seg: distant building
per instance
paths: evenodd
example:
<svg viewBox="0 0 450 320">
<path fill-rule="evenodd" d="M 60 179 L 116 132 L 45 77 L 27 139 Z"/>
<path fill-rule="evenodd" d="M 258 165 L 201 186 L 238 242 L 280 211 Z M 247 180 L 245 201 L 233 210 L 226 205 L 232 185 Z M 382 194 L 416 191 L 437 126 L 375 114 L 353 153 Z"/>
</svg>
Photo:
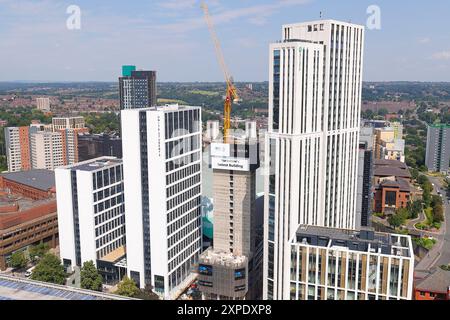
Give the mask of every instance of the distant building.
<svg viewBox="0 0 450 320">
<path fill-rule="evenodd" d="M 58 242 L 58 234 L 57 207 L 55 199 L 55 186 L 54 173 L 46 170 L 34 170 L 25 172 L 9 173 L 0 175 L 0 270 L 3 271 L 7 268 L 11 254 L 17 251 L 22 251 L 27 250 L 28 246 L 44 242 L 48 243 L 51 247 L 55 247 Z"/>
<path fill-rule="evenodd" d="M 290 286 L 285 289 L 289 294 L 291 300 L 411 300 L 413 291 L 414 256 L 411 237 L 409 236 L 375 232 L 371 229 L 364 229 L 360 231 L 354 231 L 301 225 L 290 242 L 290 255 L 286 260 L 290 267 L 289 280 Z"/>
<path fill-rule="evenodd" d="M 67 270 L 71 271 L 76 266 L 81 267 L 85 261 L 93 261 L 107 283 L 117 283 L 125 273 L 126 264 L 124 263 L 125 249 L 125 214 L 122 161 L 112 157 L 104 157 L 55 169 L 58 210 L 58 221 L 60 233 L 60 255 Z"/>
<path fill-rule="evenodd" d="M 122 158 L 122 141 L 120 137 L 114 135 L 104 134 L 87 134 L 83 133 L 78 135 L 78 156 L 80 162 L 101 157 L 106 156 L 110 156 L 120 158 Z"/>
<path fill-rule="evenodd" d="M 47 132 L 42 131 L 31 134 L 31 149 L 32 167 L 35 169 L 44 169 L 53 170 L 57 167 L 65 165 L 65 160 L 63 156 L 63 143 L 62 134 L 59 132 Z"/>
<path fill-rule="evenodd" d="M 362 127 L 360 133 L 360 137 L 358 159 L 358 175 L 357 196 L 356 219 L 356 229 L 363 227 L 368 227 L 371 225 L 372 203 L 373 196 L 372 189 L 372 185 L 374 165 L 374 158 L 373 143 L 374 137 L 373 132 L 373 128 L 369 127 Z"/>
<path fill-rule="evenodd" d="M 30 170 L 32 168 L 31 164 L 30 141 L 30 134 L 29 127 L 8 127 L 4 129 L 5 133 L 5 137 L 6 153 L 8 165 L 8 172 L 14 172 Z"/>
<path fill-rule="evenodd" d="M 450 271 L 446 271 L 438 267 L 435 269 L 430 271 L 426 271 L 423 277 L 416 279 L 415 290 L 415 300 L 450 300 Z"/>
<path fill-rule="evenodd" d="M 30 170 L 31 169 L 47 169 L 52 170 L 58 166 L 69 165 L 79 162 L 78 151 L 78 134 L 83 133 L 88 133 L 83 117 L 72 117 L 68 118 L 52 118 L 52 125 L 46 125 L 35 121 L 28 127 L 10 127 L 5 129 L 6 152 L 8 164 L 8 171 L 13 172 Z"/>
<path fill-rule="evenodd" d="M 42 111 L 45 112 L 49 112 L 51 111 L 50 104 L 50 99 L 48 98 L 36 98 L 37 108 L 37 109 Z"/>
<path fill-rule="evenodd" d="M 119 90 L 120 106 L 121 110 L 130 109 L 148 108 L 157 105 L 156 71 L 136 71 L 136 67 L 132 66 L 123 66 L 122 71 L 122 77 L 119 78 Z"/>
<path fill-rule="evenodd" d="M 375 158 L 378 159 L 397 160 L 405 163 L 405 140 L 402 139 L 403 133 L 403 126 L 400 124 L 395 124 L 395 126 L 380 128 L 375 129 Z"/>
<path fill-rule="evenodd" d="M 406 208 L 411 196 L 411 189 L 410 185 L 411 179 L 411 175 L 406 165 L 400 161 L 390 160 L 375 160 L 374 176 L 375 180 L 375 190 L 373 210 L 378 213 L 395 213 L 396 210 L 402 208 Z"/>
<path fill-rule="evenodd" d="M 123 154 L 125 201 L 127 216 L 126 226 L 127 240 L 127 254 L 128 275 L 141 288 L 148 287 L 166 299 L 176 299 L 195 277 L 194 272 L 202 247 L 201 202 L 202 142 L 201 107 L 170 105 L 169 106 L 140 109 L 130 109 L 121 111 L 122 141 L 127 150 Z"/>
<path fill-rule="evenodd" d="M 449 169 L 450 155 L 450 125 L 432 125 L 428 127 L 427 139 L 426 152 L 426 165 L 429 171 L 434 172 L 445 172 Z"/>
<path fill-rule="evenodd" d="M 52 118 L 53 131 L 56 131 L 68 129 L 84 129 L 85 127 L 85 121 L 83 117 L 79 116 L 77 117 Z"/>
</svg>

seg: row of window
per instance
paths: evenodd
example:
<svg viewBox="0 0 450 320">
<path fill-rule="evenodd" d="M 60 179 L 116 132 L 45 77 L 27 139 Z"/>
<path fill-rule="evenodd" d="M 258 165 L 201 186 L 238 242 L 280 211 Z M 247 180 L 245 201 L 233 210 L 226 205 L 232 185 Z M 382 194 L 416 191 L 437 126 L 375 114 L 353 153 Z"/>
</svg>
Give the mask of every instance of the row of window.
<svg viewBox="0 0 450 320">
<path fill-rule="evenodd" d="M 183 256 L 182 252 L 187 250 L 188 249 L 186 254 L 188 256 L 199 248 L 198 246 L 198 242 L 197 240 L 201 237 L 201 233 L 199 228 L 198 230 L 193 233 L 187 237 L 177 245 L 173 248 L 169 250 L 168 260 L 170 261 L 175 257 L 180 255 Z M 169 266 L 170 268 L 170 263 Z"/>
<path fill-rule="evenodd" d="M 190 212 L 182 217 L 182 218 L 177 220 L 173 223 L 172 223 L 167 227 L 167 231 L 169 236 L 171 235 L 182 227 L 189 223 L 195 219 L 201 216 L 201 208 L 198 208 Z"/>
<path fill-rule="evenodd" d="M 177 243 L 195 230 L 198 229 L 196 232 L 200 232 L 201 222 L 201 217 L 198 217 L 198 218 L 194 220 L 169 238 L 168 242 L 170 247 Z M 181 249 L 180 244 L 178 244 L 176 248 L 176 249 L 175 253 L 180 251 Z"/>
<path fill-rule="evenodd" d="M 104 224 L 97 228 L 95 228 L 95 232 L 96 236 L 97 237 L 101 236 L 107 233 L 111 230 L 115 229 L 120 226 L 123 226 L 125 223 L 125 215 L 123 215 L 109 222 Z"/>
<path fill-rule="evenodd" d="M 192 243 L 188 250 L 183 251 L 183 252 L 175 257 L 169 264 L 169 270 L 173 270 L 190 256 L 194 254 L 197 255 L 200 250 L 202 246 L 202 240 L 200 237 L 200 229 L 198 232 L 198 240 Z"/>
<path fill-rule="evenodd" d="M 196 135 L 194 136 L 190 136 L 177 140 L 166 142 L 165 146 L 166 152 L 166 159 L 174 158 L 179 156 L 196 150 L 200 148 L 200 135 Z"/>
<path fill-rule="evenodd" d="M 122 169 L 122 165 L 118 165 L 118 166 L 103 170 L 93 173 L 93 186 L 94 190 L 96 190 L 110 185 L 123 180 Z"/>
<path fill-rule="evenodd" d="M 105 247 L 97 251 L 97 259 L 100 259 L 108 254 L 113 251 L 125 245 L 125 237 L 122 237 Z"/>
<path fill-rule="evenodd" d="M 106 200 L 95 205 L 94 206 L 94 210 L 95 214 L 102 212 L 102 211 L 110 209 L 110 208 L 115 206 L 118 204 L 123 204 L 124 202 L 124 196 L 125 195 L 121 194 L 117 196 Z"/>
<path fill-rule="evenodd" d="M 188 187 L 192 186 L 201 182 L 201 177 L 200 173 L 192 177 L 182 181 L 168 188 L 167 188 L 166 192 L 167 198 L 169 198 L 182 191 L 187 189 Z"/>
<path fill-rule="evenodd" d="M 192 163 L 200 160 L 201 158 L 201 152 L 196 152 L 189 155 L 175 159 L 176 160 L 168 161 L 166 164 L 166 172 L 170 172 L 179 168 L 183 167 Z"/>
<path fill-rule="evenodd" d="M 107 244 L 113 241 L 117 241 L 115 240 L 120 237 L 124 237 L 125 233 L 125 227 L 123 224 L 123 226 L 109 233 L 97 240 L 96 241 L 96 247 L 97 249 L 102 247 Z M 106 230 L 101 230 L 104 231 Z"/>
<path fill-rule="evenodd" d="M 201 192 L 201 187 L 202 186 L 198 185 L 171 199 L 167 201 L 167 205 L 166 209 L 167 211 L 171 210 L 179 205 L 196 196 L 200 194 Z"/>
<path fill-rule="evenodd" d="M 166 180 L 166 185 L 170 185 L 176 182 L 194 174 L 200 172 L 201 166 L 200 164 L 195 164 L 177 171 L 167 175 Z"/>
<path fill-rule="evenodd" d="M 95 226 L 97 226 L 105 222 L 114 218 L 119 215 L 124 214 L 125 210 L 124 204 L 121 204 L 123 205 L 114 208 L 108 211 L 104 212 L 100 214 L 95 217 Z"/>
<path fill-rule="evenodd" d="M 197 110 L 192 110 L 169 112 L 165 113 L 165 136 L 166 140 L 174 138 L 191 133 L 195 133 L 200 131 L 201 124 L 200 123 L 200 112 L 197 108 Z"/>
<path fill-rule="evenodd" d="M 107 198 L 123 191 L 123 183 L 116 185 L 106 189 L 98 191 L 99 192 L 94 193 L 94 202 L 97 202 L 104 199 L 105 198 Z"/>
<path fill-rule="evenodd" d="M 167 222 L 168 224 L 177 219 L 181 216 L 185 214 L 187 212 L 196 207 L 198 207 L 198 210 L 201 210 L 199 206 L 201 205 L 201 198 L 200 196 L 193 199 L 187 203 L 170 212 L 167 216 Z"/>
</svg>

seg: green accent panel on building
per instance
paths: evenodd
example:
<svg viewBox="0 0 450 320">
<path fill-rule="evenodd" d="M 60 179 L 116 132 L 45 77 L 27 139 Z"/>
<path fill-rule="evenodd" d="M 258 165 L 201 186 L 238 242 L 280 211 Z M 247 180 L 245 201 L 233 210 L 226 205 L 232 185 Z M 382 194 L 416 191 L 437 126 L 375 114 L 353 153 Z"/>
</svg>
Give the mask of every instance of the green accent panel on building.
<svg viewBox="0 0 450 320">
<path fill-rule="evenodd" d="M 131 76 L 133 71 L 136 71 L 136 66 L 128 65 L 124 65 L 126 66 L 122 66 L 122 76 L 125 77 L 129 77 Z"/>
<path fill-rule="evenodd" d="M 202 220 L 203 222 L 203 233 L 207 238 L 212 239 L 213 239 L 213 223 L 208 216 L 203 216 Z"/>
</svg>

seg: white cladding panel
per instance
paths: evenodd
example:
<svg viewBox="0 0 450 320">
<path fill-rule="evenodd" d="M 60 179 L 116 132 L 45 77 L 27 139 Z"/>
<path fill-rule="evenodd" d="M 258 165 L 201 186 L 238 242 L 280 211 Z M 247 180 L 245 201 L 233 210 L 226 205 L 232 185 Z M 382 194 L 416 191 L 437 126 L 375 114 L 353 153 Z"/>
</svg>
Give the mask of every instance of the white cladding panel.
<svg viewBox="0 0 450 320">
<path fill-rule="evenodd" d="M 125 198 L 126 240 L 127 238 L 127 272 L 130 277 L 130 271 L 139 272 L 141 286 L 145 283 L 144 270 L 144 250 L 143 246 L 144 240 L 143 231 L 142 202 L 141 193 L 142 195 L 141 176 L 141 157 L 139 113 L 133 110 L 123 110 L 121 113 L 122 143 L 126 150 L 123 154 L 123 166 Z"/>
</svg>

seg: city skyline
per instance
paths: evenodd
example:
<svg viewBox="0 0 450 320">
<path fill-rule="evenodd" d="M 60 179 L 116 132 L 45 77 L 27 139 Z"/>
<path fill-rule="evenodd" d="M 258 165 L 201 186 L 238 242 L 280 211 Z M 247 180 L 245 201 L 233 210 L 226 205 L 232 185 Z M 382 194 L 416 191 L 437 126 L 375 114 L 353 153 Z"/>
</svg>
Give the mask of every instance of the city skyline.
<svg viewBox="0 0 450 320">
<path fill-rule="evenodd" d="M 126 64 L 136 64 L 147 70 L 159 70 L 160 81 L 222 81 L 222 76 L 215 59 L 213 49 L 200 7 L 200 1 L 191 0 L 175 1 L 137 1 L 132 5 L 80 0 L 75 3 L 81 9 L 81 30 L 67 30 L 66 21 L 71 15 L 65 12 L 72 3 L 63 1 L 0 0 L 0 34 L 3 40 L 0 46 L 0 81 L 115 81 L 120 75 L 120 66 Z M 450 37 L 445 32 L 445 15 L 450 5 L 440 0 L 431 7 L 424 3 L 408 6 L 403 2 L 390 3 L 384 0 L 373 3 L 369 1 L 342 1 L 338 4 L 320 0 L 246 1 L 208 1 L 231 71 L 237 81 L 267 81 L 268 44 L 281 37 L 277 25 L 318 19 L 322 11 L 322 19 L 335 19 L 365 25 L 368 18 L 367 10 L 370 5 L 376 4 L 381 10 L 381 30 L 366 29 L 365 81 L 450 81 L 450 51 L 446 43 Z M 31 67 L 26 64 L 29 60 L 40 61 Z M 418 18 L 426 20 L 428 24 L 417 24 Z"/>
</svg>

